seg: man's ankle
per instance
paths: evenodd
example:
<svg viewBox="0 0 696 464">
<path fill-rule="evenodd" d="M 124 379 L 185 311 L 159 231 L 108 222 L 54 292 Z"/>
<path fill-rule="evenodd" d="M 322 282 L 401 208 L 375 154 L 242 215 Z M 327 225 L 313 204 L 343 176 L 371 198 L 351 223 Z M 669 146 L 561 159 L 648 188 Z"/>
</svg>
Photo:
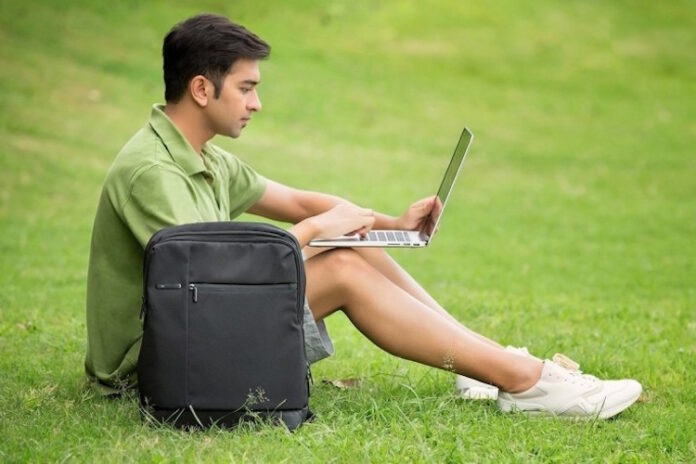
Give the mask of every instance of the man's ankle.
<svg viewBox="0 0 696 464">
<path fill-rule="evenodd" d="M 517 371 L 513 374 L 505 385 L 499 385 L 500 389 L 509 393 L 518 393 L 523 392 L 533 387 L 540 380 L 543 367 L 543 363 L 531 358 L 522 365 L 518 367 Z"/>
</svg>

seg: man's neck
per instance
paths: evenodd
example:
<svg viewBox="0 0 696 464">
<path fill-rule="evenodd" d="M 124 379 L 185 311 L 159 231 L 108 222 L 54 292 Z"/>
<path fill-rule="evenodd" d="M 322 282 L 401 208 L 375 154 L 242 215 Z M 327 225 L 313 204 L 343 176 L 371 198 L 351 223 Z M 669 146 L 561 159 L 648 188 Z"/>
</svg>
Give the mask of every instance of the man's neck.
<svg viewBox="0 0 696 464">
<path fill-rule="evenodd" d="M 196 153 L 200 155 L 204 144 L 215 135 L 201 120 L 196 113 L 196 109 L 187 107 L 186 103 L 167 103 L 164 108 L 165 113 L 189 143 Z"/>
</svg>

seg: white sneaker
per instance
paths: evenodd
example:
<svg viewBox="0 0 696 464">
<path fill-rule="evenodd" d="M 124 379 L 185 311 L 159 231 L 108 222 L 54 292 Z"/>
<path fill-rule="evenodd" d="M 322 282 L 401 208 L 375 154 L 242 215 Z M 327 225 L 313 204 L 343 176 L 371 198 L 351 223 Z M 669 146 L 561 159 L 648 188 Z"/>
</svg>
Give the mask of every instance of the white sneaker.
<svg viewBox="0 0 696 464">
<path fill-rule="evenodd" d="M 469 400 L 496 400 L 498 397 L 498 388 L 492 385 L 461 375 L 456 375 L 456 392 L 461 398 Z M 507 346 L 505 349 L 524 356 L 532 356 L 529 352 L 526 347 L 521 347 Z"/>
<path fill-rule="evenodd" d="M 629 379 L 621 380 L 600 380 L 593 376 L 584 374 L 577 370 L 577 364 L 562 355 L 554 357 L 554 361 L 545 360 L 540 380 L 532 387 L 524 392 L 516 393 L 500 392 L 496 401 L 503 412 L 519 411 L 534 415 L 551 415 L 580 418 L 597 418 L 605 419 L 615 416 L 635 402 L 642 392 L 642 387 L 637 381 Z M 563 367 L 561 363 L 568 363 L 569 368 Z"/>
<path fill-rule="evenodd" d="M 461 375 L 456 375 L 456 392 L 461 398 L 469 400 L 496 400 L 498 397 L 498 388 L 492 385 Z"/>
</svg>

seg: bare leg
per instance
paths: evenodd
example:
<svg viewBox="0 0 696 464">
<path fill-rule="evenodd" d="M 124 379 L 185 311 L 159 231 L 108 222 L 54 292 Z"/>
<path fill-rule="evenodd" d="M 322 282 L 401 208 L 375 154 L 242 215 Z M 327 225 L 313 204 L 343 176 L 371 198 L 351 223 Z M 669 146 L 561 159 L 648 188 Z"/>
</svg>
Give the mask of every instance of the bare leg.
<svg viewBox="0 0 696 464">
<path fill-rule="evenodd" d="M 307 297 L 315 318 L 319 320 L 341 308 L 357 328 L 373 342 L 389 353 L 434 367 L 450 370 L 496 385 L 504 391 L 515 392 L 522 391 L 530 387 L 539 379 L 542 367 L 540 361 L 510 353 L 483 341 L 461 326 L 452 322 L 408 293 L 377 270 L 360 255 L 351 249 L 338 249 L 322 253 L 306 262 L 307 282 Z"/>
<path fill-rule="evenodd" d="M 370 264 L 398 286 L 417 299 L 446 318 L 486 343 L 502 349 L 503 347 L 496 342 L 472 330 L 465 326 L 448 312 L 406 271 L 388 254 L 383 249 L 373 248 L 356 248 L 355 250 Z"/>
</svg>

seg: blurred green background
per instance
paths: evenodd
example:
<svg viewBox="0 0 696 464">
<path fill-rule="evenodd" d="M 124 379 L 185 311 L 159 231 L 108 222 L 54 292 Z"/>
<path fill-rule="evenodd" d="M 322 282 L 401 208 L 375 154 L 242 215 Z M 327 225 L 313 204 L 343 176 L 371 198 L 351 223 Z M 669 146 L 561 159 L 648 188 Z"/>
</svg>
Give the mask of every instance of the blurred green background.
<svg viewBox="0 0 696 464">
<path fill-rule="evenodd" d="M 695 461 L 696 275 L 696 4 L 692 1 L 540 2 L 288 1 L 119 2 L 6 0 L 0 4 L 0 422 L 0 460 L 161 460 L 464 461 Z M 391 252 L 446 308 L 471 327 L 505 343 L 524 345 L 544 357 L 562 350 L 599 376 L 639 378 L 646 390 L 640 402 L 613 422 L 575 423 L 504 416 L 491 404 L 454 400 L 452 376 L 388 356 L 369 344 L 341 314 L 328 319 L 338 353 L 313 369 L 319 379 L 362 377 L 360 389 L 344 391 L 319 383 L 313 391 L 312 404 L 320 418 L 294 435 L 269 427 L 187 434 L 141 426 L 134 395 L 111 401 L 98 397 L 83 378 L 85 277 L 93 215 L 106 170 L 124 142 L 147 121 L 151 104 L 163 100 L 160 51 L 162 38 L 174 23 L 201 11 L 225 14 L 271 43 L 271 58 L 262 64 L 261 111 L 239 140 L 216 139 L 267 177 L 293 186 L 333 193 L 390 214 L 399 215 L 411 201 L 433 193 L 464 124 L 477 135 L 437 238 L 429 249 Z"/>
</svg>

